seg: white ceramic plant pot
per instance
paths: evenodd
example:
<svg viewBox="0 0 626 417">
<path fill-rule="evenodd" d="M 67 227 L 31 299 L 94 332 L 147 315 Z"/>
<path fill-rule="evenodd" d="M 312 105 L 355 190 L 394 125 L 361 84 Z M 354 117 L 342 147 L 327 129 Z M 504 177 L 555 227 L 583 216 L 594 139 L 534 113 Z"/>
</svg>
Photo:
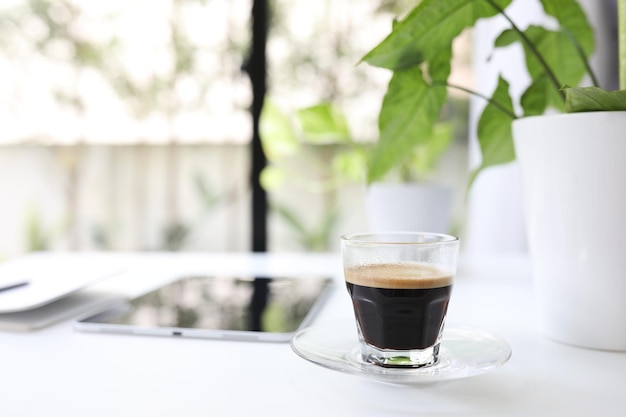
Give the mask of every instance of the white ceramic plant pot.
<svg viewBox="0 0 626 417">
<path fill-rule="evenodd" d="M 451 187 L 428 184 L 404 183 L 381 183 L 370 184 L 367 195 L 366 206 L 369 225 L 370 230 L 375 232 L 386 231 L 420 231 L 427 232 L 448 233 L 450 228 L 453 197 L 453 191 Z"/>
<path fill-rule="evenodd" d="M 626 112 L 593 112 L 532 117 L 516 120 L 513 125 L 515 147 L 521 171 L 529 249 L 533 267 L 534 283 L 540 328 L 549 337 L 569 344 L 596 349 L 626 351 Z"/>
</svg>

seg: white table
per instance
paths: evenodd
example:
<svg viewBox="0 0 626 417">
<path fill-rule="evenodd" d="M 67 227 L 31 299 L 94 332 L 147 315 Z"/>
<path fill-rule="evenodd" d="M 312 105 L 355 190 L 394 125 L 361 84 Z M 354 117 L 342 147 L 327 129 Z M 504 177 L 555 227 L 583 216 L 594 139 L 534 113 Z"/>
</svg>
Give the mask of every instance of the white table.
<svg viewBox="0 0 626 417">
<path fill-rule="evenodd" d="M 626 354 L 581 349 L 554 342 L 536 332 L 528 261 L 521 256 L 501 259 L 462 258 L 448 318 L 449 322 L 469 325 L 496 332 L 510 343 L 513 353 L 511 360 L 502 368 L 480 376 L 428 386 L 395 386 L 323 368 L 294 355 L 288 344 L 257 343 L 81 333 L 74 331 L 68 321 L 31 333 L 0 333 L 0 417 L 81 416 L 131 417 L 166 416 L 237 416 L 254 415 L 291 416 L 380 416 L 435 415 L 458 416 L 626 416 Z M 184 272 L 330 273 L 337 278 L 337 289 L 318 317 L 315 323 L 352 318 L 350 302 L 341 282 L 341 263 L 338 254 L 307 255 L 287 254 L 231 254 L 147 254 L 134 257 L 128 273 L 97 284 L 104 289 L 121 291 L 131 295 L 141 293 Z"/>
</svg>

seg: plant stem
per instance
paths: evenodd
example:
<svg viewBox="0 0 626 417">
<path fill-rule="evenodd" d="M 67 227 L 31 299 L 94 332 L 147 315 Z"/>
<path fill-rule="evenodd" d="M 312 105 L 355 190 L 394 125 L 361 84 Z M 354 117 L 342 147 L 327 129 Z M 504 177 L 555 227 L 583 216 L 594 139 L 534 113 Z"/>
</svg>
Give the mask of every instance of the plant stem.
<svg viewBox="0 0 626 417">
<path fill-rule="evenodd" d="M 496 108 L 508 116 L 513 120 L 519 118 L 515 114 L 510 111 L 505 107 L 493 99 L 473 90 L 471 90 L 462 86 L 457 85 L 443 82 L 433 82 L 432 85 L 444 86 L 462 91 L 475 96 L 483 99 Z"/>
<path fill-rule="evenodd" d="M 591 67 L 588 57 L 580 44 L 572 33 L 568 29 L 563 29 L 563 32 L 573 44 L 591 79 L 592 83 L 595 87 L 600 87 L 599 81 Z"/>
<path fill-rule="evenodd" d="M 484 0 L 488 3 L 502 15 L 511 25 L 514 30 L 528 47 L 532 53 L 537 59 L 546 72 L 548 77 L 561 97 L 564 102 L 565 100 L 565 93 L 561 90 L 562 84 L 557 80 L 556 76 L 541 54 L 540 54 L 533 43 L 526 35 L 513 21 L 505 12 L 501 7 L 496 4 L 491 0 Z M 619 0 L 623 2 L 626 0 Z"/>
<path fill-rule="evenodd" d="M 617 24 L 619 40 L 619 90 L 626 90 L 626 0 L 617 0 Z"/>
</svg>

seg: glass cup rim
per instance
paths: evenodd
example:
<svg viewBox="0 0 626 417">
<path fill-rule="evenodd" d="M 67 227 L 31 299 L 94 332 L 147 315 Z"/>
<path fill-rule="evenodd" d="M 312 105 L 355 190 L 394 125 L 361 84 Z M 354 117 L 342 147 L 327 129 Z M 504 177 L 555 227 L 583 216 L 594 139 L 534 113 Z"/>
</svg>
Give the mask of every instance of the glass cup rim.
<svg viewBox="0 0 626 417">
<path fill-rule="evenodd" d="M 339 237 L 341 241 L 347 243 L 361 245 L 409 245 L 426 246 L 448 244 L 459 242 L 459 237 L 452 235 L 442 233 L 410 231 L 390 231 L 388 232 L 361 232 L 345 234 Z M 416 241 L 402 240 L 402 237 L 418 237 L 419 235 L 428 239 L 421 241 Z M 380 239 L 386 237 L 384 240 Z M 395 236 L 398 238 L 393 238 Z"/>
</svg>

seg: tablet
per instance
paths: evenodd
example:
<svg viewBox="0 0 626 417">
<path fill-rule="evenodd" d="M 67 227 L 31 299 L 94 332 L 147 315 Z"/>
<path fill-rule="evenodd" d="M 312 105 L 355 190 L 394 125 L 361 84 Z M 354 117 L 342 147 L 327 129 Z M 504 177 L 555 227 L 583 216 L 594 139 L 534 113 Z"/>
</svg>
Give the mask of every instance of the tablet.
<svg viewBox="0 0 626 417">
<path fill-rule="evenodd" d="M 288 342 L 294 333 L 308 323 L 319 309 L 332 288 L 332 279 L 324 277 L 244 277 L 222 276 L 186 276 L 139 297 L 122 302 L 103 312 L 78 320 L 73 324 L 76 329 L 82 331 L 122 333 L 128 334 L 221 339 L 244 341 Z"/>
</svg>

